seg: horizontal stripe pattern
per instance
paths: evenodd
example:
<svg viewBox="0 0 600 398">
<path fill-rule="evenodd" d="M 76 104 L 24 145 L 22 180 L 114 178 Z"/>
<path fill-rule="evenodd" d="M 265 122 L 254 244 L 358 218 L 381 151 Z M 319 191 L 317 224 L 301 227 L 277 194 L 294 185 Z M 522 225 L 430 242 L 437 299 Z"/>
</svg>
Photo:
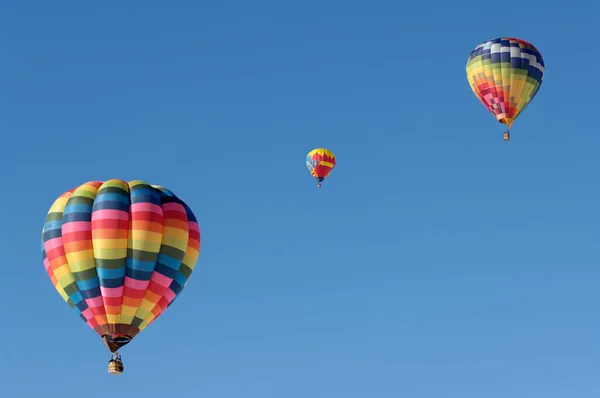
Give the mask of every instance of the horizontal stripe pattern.
<svg viewBox="0 0 600 398">
<path fill-rule="evenodd" d="M 110 339 L 112 352 L 127 342 L 161 315 L 182 291 L 195 267 L 200 252 L 200 232 L 197 220 L 190 208 L 168 189 L 137 180 L 129 182 L 114 179 L 105 182 L 97 181 L 88 182 L 61 195 L 50 208 L 42 232 L 42 260 L 50 280 L 63 299 L 101 336 Z"/>
</svg>

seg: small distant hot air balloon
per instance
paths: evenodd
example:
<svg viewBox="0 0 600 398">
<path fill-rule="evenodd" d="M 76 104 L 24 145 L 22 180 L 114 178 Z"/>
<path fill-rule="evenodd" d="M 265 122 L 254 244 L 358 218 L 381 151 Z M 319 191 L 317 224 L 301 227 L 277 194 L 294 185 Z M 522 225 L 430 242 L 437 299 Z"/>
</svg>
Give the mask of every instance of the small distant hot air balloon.
<svg viewBox="0 0 600 398">
<path fill-rule="evenodd" d="M 127 344 L 139 333 L 160 316 L 182 291 L 195 267 L 200 249 L 200 232 L 196 218 L 188 206 L 170 191 L 165 188 L 140 181 L 126 182 L 114 179 L 105 182 L 97 181 L 89 182 L 62 194 L 50 208 L 42 234 L 42 256 L 46 271 L 59 294 L 101 338 L 112 354 L 108 367 L 109 373 L 120 375 L 124 369 L 118 350 Z"/>
<path fill-rule="evenodd" d="M 531 44 L 521 39 L 501 37 L 481 43 L 471 52 L 466 65 L 466 75 L 472 90 L 485 107 L 494 115 L 499 122 L 507 126 L 504 135 L 504 141 L 510 141 L 510 129 L 514 122 L 536 95 L 542 83 L 545 70 L 544 61 L 540 52 Z"/>
<path fill-rule="evenodd" d="M 320 188 L 323 181 L 331 172 L 335 166 L 336 162 L 336 158 L 332 152 L 324 148 L 317 148 L 310 151 L 306 157 L 306 166 L 313 177 L 318 180 L 318 188 Z"/>
</svg>

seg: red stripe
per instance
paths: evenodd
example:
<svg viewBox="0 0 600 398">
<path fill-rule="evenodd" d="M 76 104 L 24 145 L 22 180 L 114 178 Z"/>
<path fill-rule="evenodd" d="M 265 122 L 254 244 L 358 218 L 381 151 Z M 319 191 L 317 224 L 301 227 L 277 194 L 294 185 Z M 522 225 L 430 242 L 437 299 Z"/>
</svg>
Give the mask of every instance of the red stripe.
<svg viewBox="0 0 600 398">
<path fill-rule="evenodd" d="M 187 214 L 183 211 L 168 210 L 164 212 L 165 223 L 167 219 L 174 220 L 178 220 L 183 221 L 187 223 L 188 221 Z"/>
<path fill-rule="evenodd" d="M 98 219 L 93 221 L 92 222 L 92 229 L 129 229 L 129 220 L 105 219 Z"/>
<path fill-rule="evenodd" d="M 190 227 L 189 232 L 189 238 L 190 240 L 194 240 L 199 241 L 200 239 L 200 232 L 192 229 Z"/>
<path fill-rule="evenodd" d="M 114 306 L 112 307 L 120 306 L 122 303 L 122 297 L 103 297 L 103 299 L 105 306 Z"/>
<path fill-rule="evenodd" d="M 143 298 L 145 294 L 145 290 L 140 290 L 129 287 L 125 287 L 123 296 L 126 297 L 133 299 L 141 299 Z"/>
<path fill-rule="evenodd" d="M 130 219 L 133 221 L 149 221 L 158 223 L 162 224 L 163 220 L 163 216 L 159 214 L 153 212 L 143 211 L 132 211 Z"/>
<path fill-rule="evenodd" d="M 103 306 L 99 306 L 101 307 L 89 307 L 91 311 L 94 316 L 101 316 L 106 315 L 105 312 L 105 310 Z"/>
<path fill-rule="evenodd" d="M 68 243 L 79 241 L 91 240 L 91 232 L 89 231 L 73 231 L 75 232 L 70 232 L 62 235 L 63 240 L 63 244 Z"/>
<path fill-rule="evenodd" d="M 157 283 L 151 280 L 148 286 L 147 290 L 148 290 L 156 294 L 157 295 L 162 296 L 163 292 L 163 291 L 165 288 Z"/>
</svg>

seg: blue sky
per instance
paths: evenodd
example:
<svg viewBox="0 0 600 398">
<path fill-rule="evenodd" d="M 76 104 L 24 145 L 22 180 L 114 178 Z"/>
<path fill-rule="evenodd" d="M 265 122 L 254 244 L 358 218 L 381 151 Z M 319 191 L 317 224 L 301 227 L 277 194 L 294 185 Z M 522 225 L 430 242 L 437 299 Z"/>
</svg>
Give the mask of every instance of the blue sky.
<svg viewBox="0 0 600 398">
<path fill-rule="evenodd" d="M 57 2 L 8 0 L 0 12 L 3 45 L 1 113 L 4 228 L 1 241 L 3 257 L 0 383 L 11 397 L 106 397 L 117 392 L 143 397 L 280 398 L 330 397 L 425 398 L 597 398 L 600 394 L 597 366 L 600 355 L 598 309 L 599 248 L 597 94 L 600 78 L 592 69 L 600 60 L 592 38 L 600 35 L 595 15 L 600 8 L 583 2 L 532 1 L 521 4 L 468 2 L 328 1 L 149 1 Z M 39 250 L 40 234 L 48 208 L 59 194 L 87 180 L 141 179 L 168 187 L 189 204 L 199 219 L 203 249 L 193 276 L 174 306 L 122 351 L 126 369 L 121 379 L 105 373 L 109 354 L 95 333 L 61 300 L 45 274 Z M 478 43 L 497 36 L 516 36 L 532 42 L 543 54 L 547 72 L 539 94 L 513 126 L 511 143 L 502 142 L 502 127 L 473 96 L 463 70 L 469 53 Z M 307 151 L 324 146 L 336 153 L 338 165 L 319 191 L 303 163 Z"/>
</svg>

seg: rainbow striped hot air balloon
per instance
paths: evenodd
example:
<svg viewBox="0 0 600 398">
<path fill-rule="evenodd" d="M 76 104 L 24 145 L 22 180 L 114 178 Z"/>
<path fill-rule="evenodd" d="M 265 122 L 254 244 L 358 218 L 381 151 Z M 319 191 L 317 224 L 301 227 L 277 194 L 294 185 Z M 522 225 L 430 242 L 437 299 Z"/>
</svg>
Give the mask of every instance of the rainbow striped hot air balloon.
<svg viewBox="0 0 600 398">
<path fill-rule="evenodd" d="M 521 39 L 502 37 L 481 43 L 471 53 L 466 64 L 466 75 L 473 92 L 482 103 L 496 118 L 499 122 L 507 126 L 504 136 L 505 142 L 510 139 L 509 131 L 517 117 L 523 112 L 536 95 L 541 86 L 545 70 L 545 65 L 541 53 L 531 44 Z"/>
<path fill-rule="evenodd" d="M 317 148 L 310 151 L 306 157 L 306 166 L 313 177 L 318 180 L 318 188 L 320 188 L 323 181 L 331 172 L 335 166 L 336 162 L 336 158 L 332 152 L 324 148 Z"/>
<path fill-rule="evenodd" d="M 140 181 L 126 182 L 114 179 L 105 182 L 97 181 L 86 183 L 61 195 L 49 209 L 42 235 L 42 256 L 46 271 L 59 294 L 101 338 L 113 355 L 109 364 L 109 373 L 122 374 L 123 367 L 118 351 L 161 315 L 182 291 L 195 267 L 200 249 L 200 233 L 197 221 L 189 207 L 168 189 Z"/>
</svg>

